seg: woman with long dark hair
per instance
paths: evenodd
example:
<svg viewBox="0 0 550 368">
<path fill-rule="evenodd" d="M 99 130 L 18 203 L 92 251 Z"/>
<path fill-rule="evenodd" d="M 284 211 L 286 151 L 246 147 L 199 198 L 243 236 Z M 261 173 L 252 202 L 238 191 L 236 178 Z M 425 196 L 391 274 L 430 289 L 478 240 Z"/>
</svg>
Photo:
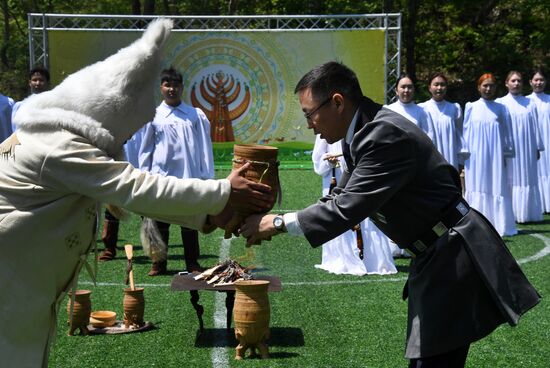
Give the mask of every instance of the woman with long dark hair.
<svg viewBox="0 0 550 368">
<path fill-rule="evenodd" d="M 538 162 L 538 171 L 539 189 L 541 196 L 542 211 L 546 213 L 550 212 L 550 95 L 544 92 L 546 84 L 546 73 L 538 67 L 533 73 L 530 83 L 533 93 L 526 96 L 535 102 L 538 120 L 538 125 L 540 130 L 542 141 L 545 147 Z"/>
<path fill-rule="evenodd" d="M 417 105 L 422 107 L 430 117 L 433 123 L 437 143 L 436 147 L 446 160 L 458 170 L 459 166 L 463 166 L 464 159 L 469 155 L 465 148 L 463 137 L 463 116 L 461 106 L 457 103 L 451 103 L 445 99 L 447 91 L 448 82 L 446 76 L 441 73 L 435 73 L 430 77 L 428 87 L 432 98 L 429 100 Z"/>
<path fill-rule="evenodd" d="M 522 95 L 522 74 L 517 71 L 511 71 L 507 76 L 505 84 L 509 93 L 496 101 L 505 105 L 510 116 L 512 137 L 514 142 L 515 157 L 507 159 L 507 167 L 508 175 L 512 189 L 512 201 L 514 214 L 516 222 L 521 223 L 542 221 L 543 217 L 538 181 L 537 161 L 540 157 L 540 153 L 544 149 L 538 125 L 536 106 L 534 102 Z"/>
</svg>

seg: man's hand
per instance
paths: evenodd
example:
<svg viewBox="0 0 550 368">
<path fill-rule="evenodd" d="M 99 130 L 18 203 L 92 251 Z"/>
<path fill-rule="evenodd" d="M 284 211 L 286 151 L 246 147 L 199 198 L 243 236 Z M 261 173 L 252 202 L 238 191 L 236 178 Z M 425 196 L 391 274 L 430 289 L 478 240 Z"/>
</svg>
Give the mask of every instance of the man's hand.
<svg viewBox="0 0 550 368">
<path fill-rule="evenodd" d="M 265 184 L 257 183 L 247 179 L 244 177 L 245 171 L 250 167 L 250 163 L 247 163 L 238 169 L 233 170 L 227 178 L 231 184 L 231 191 L 227 205 L 231 207 L 234 211 L 246 213 L 257 213 L 269 211 L 274 206 L 275 198 L 272 192 L 271 187 Z"/>
<path fill-rule="evenodd" d="M 273 224 L 273 220 L 277 215 L 261 214 L 256 215 L 252 215 L 247 218 L 242 225 L 239 233 L 247 239 L 246 246 L 257 245 L 261 244 L 261 240 L 271 240 L 271 236 L 278 234 L 278 232 L 275 228 Z"/>
<path fill-rule="evenodd" d="M 343 154 L 332 155 L 327 153 L 324 159 L 325 160 L 332 166 L 330 167 L 338 167 L 339 165 L 339 157 L 343 156 L 341 155 Z"/>
</svg>

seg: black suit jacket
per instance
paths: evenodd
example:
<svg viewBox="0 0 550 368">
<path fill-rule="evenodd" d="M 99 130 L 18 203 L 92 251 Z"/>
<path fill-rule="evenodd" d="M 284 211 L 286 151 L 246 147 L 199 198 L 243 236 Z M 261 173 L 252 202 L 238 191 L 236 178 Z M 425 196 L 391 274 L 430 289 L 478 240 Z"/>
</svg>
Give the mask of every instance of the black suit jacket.
<svg viewBox="0 0 550 368">
<path fill-rule="evenodd" d="M 428 136 L 413 123 L 402 116 L 388 109 L 382 108 L 373 121 L 370 116 L 372 112 L 372 105 L 366 101 L 359 106 L 359 120 L 356 125 L 356 132 L 349 148 L 350 154 L 347 158 L 349 174 L 344 175 L 333 195 L 322 198 L 320 202 L 298 213 L 298 221 L 308 240 L 314 246 L 319 246 L 351 228 L 350 224 L 356 224 L 368 217 L 393 241 L 404 247 L 418 239 L 421 234 L 438 222 L 442 215 L 461 194 L 458 173 L 437 151 Z"/>
<path fill-rule="evenodd" d="M 298 223 L 312 246 L 318 246 L 339 235 L 368 216 L 391 239 L 400 246 L 407 247 L 435 225 L 461 196 L 460 182 L 457 172 L 438 152 L 427 135 L 413 123 L 393 111 L 382 108 L 372 121 L 369 116 L 373 105 L 365 101 L 359 106 L 359 119 L 347 158 L 349 173 L 331 195 L 323 197 L 319 202 L 297 213 Z M 528 281 L 494 228 L 482 215 L 471 209 L 461 220 L 424 252 L 412 260 L 404 295 L 409 302 L 406 353 L 407 358 L 427 357 L 444 353 L 462 347 L 487 335 L 503 322 L 517 324 L 520 316 L 539 302 L 540 296 Z"/>
</svg>

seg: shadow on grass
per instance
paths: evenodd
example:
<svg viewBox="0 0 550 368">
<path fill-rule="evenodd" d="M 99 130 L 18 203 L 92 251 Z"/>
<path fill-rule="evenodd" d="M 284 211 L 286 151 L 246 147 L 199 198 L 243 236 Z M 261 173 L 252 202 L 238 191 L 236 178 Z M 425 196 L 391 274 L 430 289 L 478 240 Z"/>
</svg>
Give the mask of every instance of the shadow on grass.
<svg viewBox="0 0 550 368">
<path fill-rule="evenodd" d="M 550 219 L 544 219 L 541 221 L 531 222 L 527 222 L 519 224 L 520 225 L 527 225 L 525 226 L 534 225 L 550 225 Z"/>
<path fill-rule="evenodd" d="M 548 231 L 541 230 L 525 229 L 518 229 L 518 235 L 522 235 L 537 234 L 547 234 L 550 232 Z M 512 239 L 512 237 L 507 237 L 507 241 L 508 240 Z"/>
<path fill-rule="evenodd" d="M 408 273 L 410 269 L 409 265 L 395 265 L 398 272 Z"/>
<path fill-rule="evenodd" d="M 202 334 L 198 330 L 195 342 L 195 347 L 205 348 L 222 347 L 236 347 L 238 343 L 235 337 L 234 329 L 214 328 L 208 328 L 203 330 Z M 270 337 L 267 342 L 269 346 L 292 347 L 305 345 L 303 333 L 300 328 L 282 327 L 270 327 Z M 293 356 L 290 353 L 278 353 L 284 357 Z M 276 353 L 272 355 L 275 357 Z"/>
</svg>

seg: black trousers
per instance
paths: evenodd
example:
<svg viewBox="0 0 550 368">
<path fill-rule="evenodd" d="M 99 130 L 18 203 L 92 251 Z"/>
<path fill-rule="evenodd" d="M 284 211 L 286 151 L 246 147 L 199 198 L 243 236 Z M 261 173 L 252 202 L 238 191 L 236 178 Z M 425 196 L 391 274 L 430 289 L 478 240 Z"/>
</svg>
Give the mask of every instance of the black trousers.
<svg viewBox="0 0 550 368">
<path fill-rule="evenodd" d="M 468 353 L 469 348 L 470 344 L 452 351 L 439 355 L 425 358 L 415 359 L 410 360 L 409 368 L 463 368 L 465 364 Z"/>
<path fill-rule="evenodd" d="M 105 220 L 112 222 L 114 222 L 118 223 L 120 221 L 110 213 L 108 209 L 105 209 L 104 214 Z"/>
<path fill-rule="evenodd" d="M 199 241 L 198 236 L 198 231 L 190 229 L 184 227 L 180 227 L 181 231 L 181 236 L 184 249 L 184 256 L 185 262 L 187 267 L 198 264 L 198 259 L 200 255 Z M 169 230 L 171 224 L 159 221 L 155 221 L 159 230 L 161 237 L 167 246 L 169 243 Z"/>
</svg>

